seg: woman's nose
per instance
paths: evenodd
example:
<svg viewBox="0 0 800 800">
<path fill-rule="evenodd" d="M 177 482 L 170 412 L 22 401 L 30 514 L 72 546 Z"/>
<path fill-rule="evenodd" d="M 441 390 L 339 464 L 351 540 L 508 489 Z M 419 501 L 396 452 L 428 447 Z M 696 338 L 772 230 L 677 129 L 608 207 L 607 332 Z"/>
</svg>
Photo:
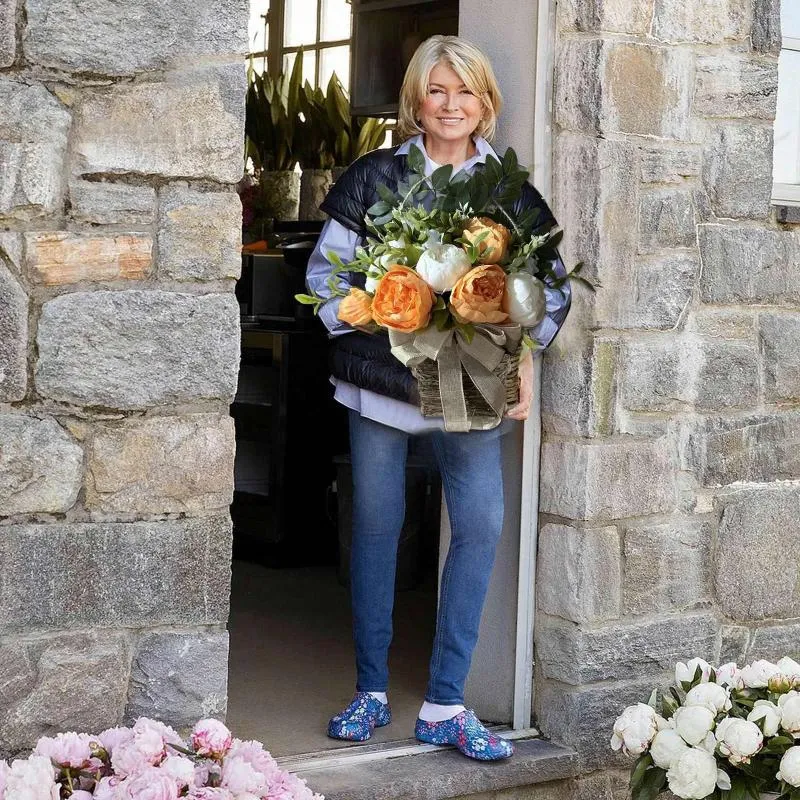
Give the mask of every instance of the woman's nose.
<svg viewBox="0 0 800 800">
<path fill-rule="evenodd" d="M 445 110 L 454 110 L 458 108 L 458 93 L 448 94 L 445 101 Z"/>
</svg>

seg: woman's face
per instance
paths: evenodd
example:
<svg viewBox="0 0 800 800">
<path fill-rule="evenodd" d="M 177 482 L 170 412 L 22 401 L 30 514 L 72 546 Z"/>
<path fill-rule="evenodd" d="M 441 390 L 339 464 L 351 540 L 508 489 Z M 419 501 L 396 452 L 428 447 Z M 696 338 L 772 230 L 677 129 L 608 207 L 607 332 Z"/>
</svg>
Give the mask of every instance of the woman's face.
<svg viewBox="0 0 800 800">
<path fill-rule="evenodd" d="M 484 109 L 480 98 L 473 94 L 449 65 L 439 62 L 434 66 L 429 75 L 427 93 L 418 113 L 420 124 L 434 144 L 439 143 L 451 146 L 462 141 L 466 143 L 480 123 Z"/>
</svg>

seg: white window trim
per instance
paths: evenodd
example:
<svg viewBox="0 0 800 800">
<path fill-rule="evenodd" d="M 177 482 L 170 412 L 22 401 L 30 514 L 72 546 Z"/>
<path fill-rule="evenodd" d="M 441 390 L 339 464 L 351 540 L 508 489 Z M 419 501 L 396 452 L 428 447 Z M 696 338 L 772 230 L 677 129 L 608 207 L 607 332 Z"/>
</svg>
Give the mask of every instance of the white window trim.
<svg viewBox="0 0 800 800">
<path fill-rule="evenodd" d="M 772 205 L 783 206 L 800 206 L 800 184 L 773 183 L 772 195 L 771 200 Z M 800 38 L 784 36 L 782 40 L 781 50 L 787 50 L 800 51 Z"/>
</svg>

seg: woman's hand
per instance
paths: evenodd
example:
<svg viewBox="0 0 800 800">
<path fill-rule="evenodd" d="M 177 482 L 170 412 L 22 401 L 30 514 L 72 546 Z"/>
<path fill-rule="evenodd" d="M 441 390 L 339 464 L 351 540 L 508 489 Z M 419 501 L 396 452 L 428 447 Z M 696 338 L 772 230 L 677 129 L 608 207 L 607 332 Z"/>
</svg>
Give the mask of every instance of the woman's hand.
<svg viewBox="0 0 800 800">
<path fill-rule="evenodd" d="M 517 420 L 525 420 L 529 416 L 533 393 L 533 379 L 534 375 L 533 364 L 533 359 L 530 350 L 526 349 L 519 363 L 519 379 L 520 383 L 519 398 L 519 402 L 515 405 L 507 410 L 505 416 Z"/>
</svg>

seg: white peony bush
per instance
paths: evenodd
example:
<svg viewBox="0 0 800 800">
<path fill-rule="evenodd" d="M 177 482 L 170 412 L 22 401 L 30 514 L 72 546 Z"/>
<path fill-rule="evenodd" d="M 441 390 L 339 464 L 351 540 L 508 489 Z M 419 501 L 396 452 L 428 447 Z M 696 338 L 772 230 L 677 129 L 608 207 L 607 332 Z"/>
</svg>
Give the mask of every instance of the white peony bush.
<svg viewBox="0 0 800 800">
<path fill-rule="evenodd" d="M 727 800 L 772 794 L 779 800 L 800 800 L 800 741 L 800 692 L 800 664 L 788 656 L 775 663 L 762 659 L 741 667 L 733 662 L 716 667 L 698 657 L 675 666 L 675 684 L 660 696 L 654 691 L 647 704 L 641 703 L 625 708 L 614 724 L 610 746 L 634 759 L 630 784 L 632 800 L 650 800 L 657 795 L 669 791 L 680 800 Z"/>
<path fill-rule="evenodd" d="M 184 742 L 175 730 L 157 721 L 140 717 L 131 728 L 111 728 L 97 735 L 69 732 L 41 738 L 28 758 L 15 760 L 10 764 L 0 759 L 0 800 L 155 800 L 325 800 L 322 796 L 312 792 L 302 779 L 280 768 L 260 742 L 235 739 L 225 724 L 213 719 L 201 720 L 195 725 L 188 743 Z"/>
</svg>

